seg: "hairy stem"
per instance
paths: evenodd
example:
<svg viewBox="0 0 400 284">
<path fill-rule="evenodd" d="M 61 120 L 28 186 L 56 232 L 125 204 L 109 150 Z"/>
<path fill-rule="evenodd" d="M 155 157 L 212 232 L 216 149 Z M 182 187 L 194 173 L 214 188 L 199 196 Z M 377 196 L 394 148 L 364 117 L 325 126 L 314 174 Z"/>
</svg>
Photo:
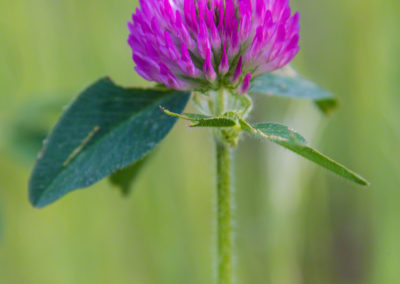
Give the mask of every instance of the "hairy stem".
<svg viewBox="0 0 400 284">
<path fill-rule="evenodd" d="M 227 144 L 216 140 L 217 170 L 217 221 L 218 263 L 218 284 L 232 284 L 233 257 L 232 252 L 233 246 L 232 223 L 232 191 L 231 176 L 232 148 Z"/>
<path fill-rule="evenodd" d="M 219 139 L 218 136 L 215 136 L 216 151 L 217 173 L 217 222 L 217 278 L 218 284 L 232 284 L 233 262 L 233 258 L 232 251 L 233 247 L 232 224 L 232 194 L 231 175 L 232 149 L 229 144 Z M 226 102 L 226 95 L 224 90 L 220 90 L 216 99 L 216 115 L 224 114 Z"/>
</svg>

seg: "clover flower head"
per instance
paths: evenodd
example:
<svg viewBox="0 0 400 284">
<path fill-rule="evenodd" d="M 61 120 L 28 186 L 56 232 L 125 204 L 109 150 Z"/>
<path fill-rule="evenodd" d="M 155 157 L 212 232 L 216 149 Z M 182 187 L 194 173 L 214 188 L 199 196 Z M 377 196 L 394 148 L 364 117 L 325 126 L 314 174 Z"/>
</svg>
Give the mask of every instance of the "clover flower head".
<svg viewBox="0 0 400 284">
<path fill-rule="evenodd" d="M 128 23 L 130 33 L 128 42 L 132 50 L 136 71 L 147 80 L 163 84 L 171 88 L 182 90 L 206 90 L 224 88 L 236 89 L 240 93 L 245 93 L 249 88 L 251 79 L 268 72 L 272 72 L 288 64 L 299 51 L 299 13 L 292 15 L 288 0 L 140 0 L 140 7 L 132 17 L 132 22 Z"/>
</svg>

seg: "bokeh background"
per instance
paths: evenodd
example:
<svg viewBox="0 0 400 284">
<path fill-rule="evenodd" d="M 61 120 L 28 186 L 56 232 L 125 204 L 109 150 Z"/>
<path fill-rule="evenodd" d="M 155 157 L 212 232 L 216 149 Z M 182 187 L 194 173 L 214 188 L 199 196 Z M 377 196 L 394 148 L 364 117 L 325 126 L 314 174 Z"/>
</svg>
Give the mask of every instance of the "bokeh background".
<svg viewBox="0 0 400 284">
<path fill-rule="evenodd" d="M 126 43 L 127 31 L 125 24 L 137 5 L 135 0 L 1 0 L 0 5 L 0 283 L 8 284 L 133 283 L 143 284 L 184 283 L 212 283 L 214 191 L 213 145 L 207 130 L 189 130 L 184 122 L 180 122 L 158 149 L 151 162 L 142 171 L 129 198 L 125 198 L 105 180 L 90 188 L 72 193 L 53 205 L 40 210 L 33 209 L 27 200 L 27 181 L 42 140 L 62 112 L 62 107 L 84 87 L 100 77 L 109 75 L 120 84 L 137 86 L 147 84 L 134 73 L 129 49 Z M 292 4 L 302 15 L 302 49 L 294 64 L 304 75 L 334 92 L 340 100 L 342 106 L 330 117 L 324 117 L 310 102 L 258 97 L 254 98 L 257 106 L 252 116 L 252 121 L 276 121 L 285 123 L 301 132 L 314 146 L 367 177 L 373 185 L 366 189 L 352 184 L 274 145 L 245 138 L 236 156 L 236 217 L 237 283 L 305 284 L 312 283 L 400 283 L 400 126 L 400 91 L 400 2 L 396 0 L 292 0 Z"/>
</svg>

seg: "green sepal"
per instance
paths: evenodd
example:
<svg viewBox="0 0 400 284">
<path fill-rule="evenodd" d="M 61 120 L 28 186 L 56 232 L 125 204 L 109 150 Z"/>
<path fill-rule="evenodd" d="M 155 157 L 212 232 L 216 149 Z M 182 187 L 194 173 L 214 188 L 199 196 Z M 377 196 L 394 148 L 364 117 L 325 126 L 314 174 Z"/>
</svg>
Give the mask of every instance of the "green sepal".
<svg viewBox="0 0 400 284">
<path fill-rule="evenodd" d="M 225 93 L 226 103 L 225 108 L 225 112 L 232 112 L 236 113 L 242 117 L 246 118 L 252 110 L 253 104 L 252 99 L 246 94 L 239 94 L 231 92 L 228 90 L 223 90 Z M 203 114 L 212 115 L 218 113 L 216 103 L 219 92 L 215 91 L 211 91 L 206 93 L 193 92 L 192 101 L 193 105 Z"/>
<path fill-rule="evenodd" d="M 323 113 L 328 114 L 332 112 L 338 105 L 338 103 L 334 96 L 328 91 L 323 89 L 312 82 L 299 75 L 290 67 L 286 67 L 275 72 L 265 74 L 256 78 L 252 81 L 249 93 L 256 94 L 270 95 L 275 96 L 292 98 L 307 99 L 313 100 L 318 107 Z"/>
<path fill-rule="evenodd" d="M 358 174 L 333 160 L 325 155 L 319 152 L 308 145 L 304 137 L 286 126 L 274 123 L 259 123 L 251 125 L 242 119 L 240 119 L 239 122 L 243 130 L 273 142 L 288 149 L 309 160 L 339 175 L 360 185 L 369 185 L 369 182 Z"/>
</svg>

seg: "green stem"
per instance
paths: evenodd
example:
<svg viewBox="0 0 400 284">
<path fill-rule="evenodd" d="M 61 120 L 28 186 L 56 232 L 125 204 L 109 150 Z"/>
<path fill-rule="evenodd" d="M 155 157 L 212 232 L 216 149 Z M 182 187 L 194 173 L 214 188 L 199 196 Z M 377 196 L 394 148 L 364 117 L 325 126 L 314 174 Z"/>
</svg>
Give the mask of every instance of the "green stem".
<svg viewBox="0 0 400 284">
<path fill-rule="evenodd" d="M 217 94 L 216 100 L 216 104 L 215 115 L 219 116 L 220 115 L 224 113 L 225 109 L 226 97 L 224 89 L 220 89 Z"/>
<path fill-rule="evenodd" d="M 231 176 L 232 150 L 229 144 L 218 139 L 218 137 L 215 137 L 216 149 L 217 175 L 217 256 L 218 257 L 217 278 L 218 284 L 231 284 L 232 282 L 233 259 L 232 252 L 233 247 L 232 224 L 232 197 Z M 224 113 L 226 98 L 224 90 L 220 90 L 217 96 L 215 113 L 218 115 Z"/>
<path fill-rule="evenodd" d="M 217 168 L 217 230 L 218 238 L 217 236 L 218 248 L 218 284 L 232 284 L 233 257 L 232 252 L 233 246 L 232 223 L 232 193 L 231 176 L 232 148 L 227 144 L 216 140 Z"/>
</svg>

